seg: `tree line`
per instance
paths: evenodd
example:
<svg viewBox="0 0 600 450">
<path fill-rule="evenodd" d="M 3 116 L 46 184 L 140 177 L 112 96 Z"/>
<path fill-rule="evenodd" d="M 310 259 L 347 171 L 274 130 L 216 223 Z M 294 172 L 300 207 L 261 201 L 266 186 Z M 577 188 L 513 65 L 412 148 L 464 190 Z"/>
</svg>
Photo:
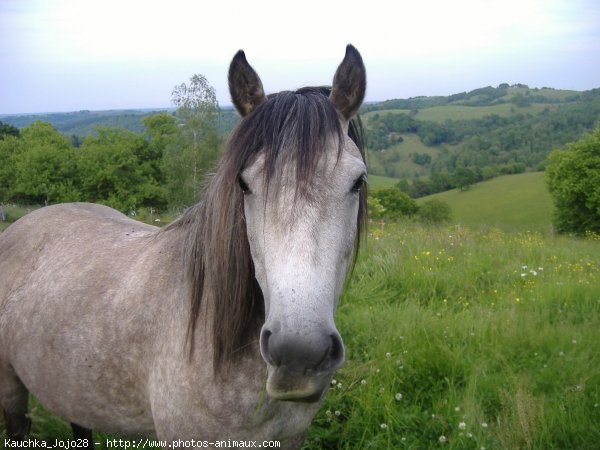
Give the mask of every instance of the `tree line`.
<svg viewBox="0 0 600 450">
<path fill-rule="evenodd" d="M 219 109 L 214 90 L 202 75 L 194 75 L 188 84 L 184 83 L 173 89 L 172 99 L 177 109 L 174 113 L 157 113 L 143 118 L 143 131 L 139 133 L 117 128 L 98 128 L 95 136 L 88 136 L 77 142 L 57 131 L 49 123 L 38 121 L 20 130 L 12 126 L 0 123 L 0 203 L 43 204 L 76 201 L 87 201 L 105 204 L 125 212 L 135 211 L 139 207 L 171 208 L 176 209 L 191 205 L 197 200 L 206 173 L 211 170 L 218 156 L 221 143 L 217 120 Z"/>
<path fill-rule="evenodd" d="M 519 173 L 529 170 L 543 170 L 547 157 L 551 150 L 577 140 L 581 135 L 594 129 L 600 118 L 600 88 L 578 94 L 577 102 L 568 102 L 535 114 L 516 113 L 506 117 L 492 115 L 470 120 L 448 120 L 442 123 L 418 120 L 415 111 L 408 113 L 374 113 L 367 122 L 369 149 L 373 151 L 371 167 L 373 174 L 404 178 L 401 188 L 415 198 L 455 188 L 464 188 L 475 182 L 481 181 L 505 174 Z M 414 178 L 409 182 L 396 163 L 400 157 L 394 146 L 402 141 L 407 132 L 416 134 L 424 145 L 438 149 L 436 158 L 428 158 L 423 154 L 411 154 L 412 161 L 427 168 L 430 174 L 429 178 Z"/>
</svg>

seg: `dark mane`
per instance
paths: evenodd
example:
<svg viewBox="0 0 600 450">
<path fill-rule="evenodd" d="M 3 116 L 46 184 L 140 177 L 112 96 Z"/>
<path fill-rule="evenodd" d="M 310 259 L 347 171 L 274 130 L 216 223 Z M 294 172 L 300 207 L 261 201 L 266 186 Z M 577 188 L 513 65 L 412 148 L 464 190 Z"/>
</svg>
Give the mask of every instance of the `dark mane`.
<svg viewBox="0 0 600 450">
<path fill-rule="evenodd" d="M 264 303 L 262 293 L 254 275 L 254 267 L 247 238 L 243 207 L 243 195 L 238 180 L 241 171 L 248 166 L 259 152 L 263 152 L 265 158 L 263 175 L 267 186 L 277 183 L 283 168 L 290 164 L 295 167 L 297 195 L 306 195 L 320 157 L 331 135 L 338 136 L 342 151 L 342 130 L 338 113 L 329 99 L 330 87 L 303 88 L 294 92 L 283 92 L 269 96 L 268 100 L 242 119 L 232 133 L 216 173 L 205 187 L 201 201 L 186 211 L 182 217 L 163 232 L 179 230 L 184 235 L 182 246 L 185 273 L 190 295 L 190 313 L 187 336 L 191 355 L 199 316 L 206 317 L 206 323 L 213 342 L 213 367 L 216 372 L 230 368 L 230 363 L 245 353 L 258 338 L 258 330 L 264 321 Z M 360 118 L 352 120 L 348 133 L 365 158 Z M 360 199 L 356 253 L 366 216 L 366 188 L 362 189 Z"/>
</svg>

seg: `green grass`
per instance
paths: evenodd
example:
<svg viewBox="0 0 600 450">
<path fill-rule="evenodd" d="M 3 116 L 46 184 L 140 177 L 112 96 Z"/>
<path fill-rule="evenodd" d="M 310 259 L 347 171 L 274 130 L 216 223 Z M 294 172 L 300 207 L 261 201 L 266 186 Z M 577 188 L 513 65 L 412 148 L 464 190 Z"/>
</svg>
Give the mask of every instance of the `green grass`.
<svg viewBox="0 0 600 450">
<path fill-rule="evenodd" d="M 556 101 L 566 102 L 568 98 L 582 93 L 578 91 L 557 89 L 547 88 L 543 88 L 536 90 L 530 90 L 523 88 L 511 87 L 508 91 L 508 97 L 513 97 L 515 94 L 520 93 L 525 95 L 529 91 L 533 95 L 541 95 L 549 99 Z"/>
<path fill-rule="evenodd" d="M 369 120 L 372 116 L 377 115 L 381 116 L 385 115 L 389 113 L 396 114 L 409 114 L 411 111 L 407 109 L 383 109 L 385 110 L 380 110 L 372 111 L 362 114 L 361 115 L 362 119 L 365 121 Z"/>
<path fill-rule="evenodd" d="M 386 226 L 383 232 L 378 231 L 362 256 L 340 304 L 337 322 L 347 348 L 347 363 L 338 372 L 323 407 L 310 428 L 306 449 L 337 448 L 415 449 L 438 448 L 465 449 L 550 449 L 598 448 L 600 437 L 600 355 L 596 349 L 600 334 L 600 269 L 597 256 L 600 252 L 600 239 L 578 240 L 533 233 L 506 232 L 493 228 L 478 232 L 457 226 L 428 229 L 408 223 Z"/>
<path fill-rule="evenodd" d="M 391 166 L 395 167 L 397 173 L 394 175 L 399 178 L 411 178 L 429 174 L 430 170 L 428 166 L 422 166 L 413 162 L 410 155 L 414 153 L 428 154 L 434 158 L 439 154 L 440 149 L 436 147 L 431 147 L 424 145 L 417 134 L 413 133 L 402 133 L 403 142 L 385 150 L 375 151 L 371 151 L 368 155 L 368 165 L 370 169 L 380 173 L 386 173 L 385 170 Z"/>
<path fill-rule="evenodd" d="M 553 206 L 551 197 L 546 186 L 543 171 L 498 177 L 472 186 L 467 191 L 453 190 L 418 199 L 418 204 L 434 198 L 444 201 L 449 204 L 452 209 L 454 221 L 466 225 L 476 227 L 493 225 L 503 228 L 522 229 L 547 229 L 551 227 Z"/>
<path fill-rule="evenodd" d="M 400 181 L 396 178 L 374 175 L 368 174 L 368 183 L 369 189 L 382 189 L 392 187 L 396 185 Z"/>
<path fill-rule="evenodd" d="M 518 107 L 510 103 L 506 103 L 497 105 L 485 106 L 449 105 L 437 106 L 420 110 L 415 119 L 420 120 L 438 122 L 444 122 L 447 120 L 468 120 L 479 119 L 491 115 L 508 116 L 514 114 L 536 114 L 541 112 L 547 108 L 555 110 L 556 106 L 543 104 L 535 104 L 525 107 Z"/>
<path fill-rule="evenodd" d="M 542 112 L 547 108 L 551 110 L 558 108 L 552 104 L 535 104 L 525 107 L 518 107 L 511 103 L 502 103 L 502 104 L 483 106 L 476 106 L 456 104 L 442 105 L 425 108 L 419 110 L 415 117 L 417 120 L 437 122 L 444 122 L 447 120 L 467 120 L 480 119 L 486 116 L 493 115 L 497 115 L 505 117 L 515 114 L 536 114 Z M 363 119 L 366 121 L 375 114 L 383 115 L 388 114 L 410 114 L 409 110 L 395 109 L 390 110 L 372 111 L 363 115 Z M 561 91 L 553 92 L 550 90 L 539 91 L 540 95 L 547 95 L 554 99 L 564 100 L 567 91 Z"/>
</svg>

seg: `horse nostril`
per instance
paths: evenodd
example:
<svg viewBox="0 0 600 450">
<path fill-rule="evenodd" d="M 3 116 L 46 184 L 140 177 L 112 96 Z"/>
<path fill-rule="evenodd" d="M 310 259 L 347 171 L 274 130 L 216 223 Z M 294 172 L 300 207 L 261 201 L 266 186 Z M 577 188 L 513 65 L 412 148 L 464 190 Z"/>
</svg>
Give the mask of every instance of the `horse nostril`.
<svg viewBox="0 0 600 450">
<path fill-rule="evenodd" d="M 329 344 L 327 348 L 320 361 L 316 364 L 315 369 L 318 370 L 329 370 L 334 369 L 338 367 L 343 363 L 344 357 L 344 349 L 342 341 L 340 336 L 336 333 L 328 335 L 329 340 Z"/>
<path fill-rule="evenodd" d="M 330 346 L 326 356 L 323 360 L 319 365 L 319 368 L 324 369 L 334 369 L 338 367 L 343 363 L 344 359 L 344 349 L 343 344 L 341 338 L 338 333 L 334 333 L 329 335 L 330 341 Z"/>
<path fill-rule="evenodd" d="M 263 328 L 261 332 L 260 339 L 260 350 L 262 355 L 266 362 L 272 365 L 279 365 L 274 363 L 273 359 L 269 350 L 269 340 L 272 334 L 271 330 L 267 328 Z"/>
<path fill-rule="evenodd" d="M 344 356 L 344 349 L 342 341 L 340 336 L 336 333 L 330 335 L 331 340 L 332 342 L 332 346 L 330 352 L 330 356 L 332 361 L 334 365 L 339 365 L 343 362 Z"/>
</svg>

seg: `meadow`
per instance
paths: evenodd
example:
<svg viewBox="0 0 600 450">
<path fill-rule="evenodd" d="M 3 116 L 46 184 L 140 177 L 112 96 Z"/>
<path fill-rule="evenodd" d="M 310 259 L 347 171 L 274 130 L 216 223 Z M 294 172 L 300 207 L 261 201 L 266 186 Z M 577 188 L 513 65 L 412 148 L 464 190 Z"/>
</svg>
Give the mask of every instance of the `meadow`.
<svg viewBox="0 0 600 450">
<path fill-rule="evenodd" d="M 418 204 L 434 199 L 443 201 L 450 205 L 455 222 L 474 227 L 496 226 L 508 230 L 550 230 L 552 221 L 553 207 L 552 199 L 547 186 L 544 172 L 527 172 L 527 173 L 503 176 L 472 185 L 466 190 L 455 189 L 421 198 L 417 200 Z"/>
<path fill-rule="evenodd" d="M 546 110 L 556 110 L 556 106 L 545 104 L 534 104 L 523 107 L 517 107 L 510 103 L 502 103 L 502 104 L 483 106 L 477 106 L 456 104 L 432 106 L 418 111 L 415 115 L 415 119 L 440 123 L 450 120 L 467 120 L 480 119 L 486 116 L 495 115 L 502 117 L 506 117 L 516 114 L 537 114 Z M 367 119 L 375 114 L 408 114 L 412 111 L 404 109 L 391 109 L 366 113 L 363 118 Z"/>
<path fill-rule="evenodd" d="M 460 225 L 425 227 L 407 222 L 374 229 L 340 304 L 337 319 L 347 350 L 347 362 L 338 372 L 323 407 L 310 430 L 306 449 L 335 448 L 419 449 L 428 448 L 475 449 L 600 449 L 600 358 L 597 343 L 600 339 L 600 237 L 577 239 L 533 232 L 508 232 L 492 227 L 470 229 Z"/>
<path fill-rule="evenodd" d="M 589 449 L 600 448 L 600 319 L 600 236 L 594 235 L 581 239 L 553 235 L 550 231 L 504 230 L 493 226 L 469 227 L 459 224 L 427 226 L 405 221 L 372 226 L 338 307 L 337 324 L 346 346 L 346 363 L 336 374 L 322 406 L 310 429 L 304 449 L 324 449 Z M 32 435 L 40 439 L 70 438 L 70 427 L 31 399 Z M 104 447 L 108 435 L 94 434 Z M 6 437 L 0 423 L 0 438 Z"/>
</svg>

